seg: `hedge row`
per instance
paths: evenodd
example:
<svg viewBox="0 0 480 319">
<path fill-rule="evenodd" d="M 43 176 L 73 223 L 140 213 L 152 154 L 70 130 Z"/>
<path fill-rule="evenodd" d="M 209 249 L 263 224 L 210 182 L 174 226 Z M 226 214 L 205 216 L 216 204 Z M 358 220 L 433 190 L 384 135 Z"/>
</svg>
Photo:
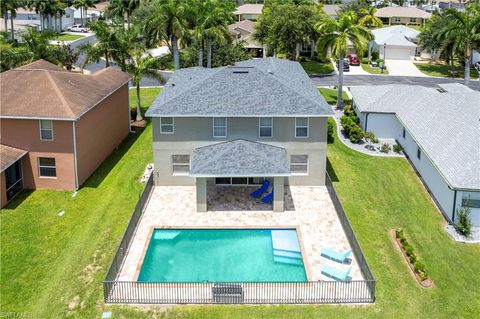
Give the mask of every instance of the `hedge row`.
<svg viewBox="0 0 480 319">
<path fill-rule="evenodd" d="M 395 231 L 396 238 L 400 240 L 403 249 L 408 257 L 410 262 L 413 266 L 415 273 L 417 273 L 419 277 L 422 281 L 428 279 L 428 275 L 426 270 L 426 266 L 424 262 L 418 259 L 416 255 L 413 247 L 407 240 L 402 229 L 400 229 Z"/>
</svg>

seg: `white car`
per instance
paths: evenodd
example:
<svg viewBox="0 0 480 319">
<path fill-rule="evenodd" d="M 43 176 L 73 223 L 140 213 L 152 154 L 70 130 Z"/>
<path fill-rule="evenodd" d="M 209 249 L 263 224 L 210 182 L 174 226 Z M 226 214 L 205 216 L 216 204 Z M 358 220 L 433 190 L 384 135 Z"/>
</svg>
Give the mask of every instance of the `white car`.
<svg viewBox="0 0 480 319">
<path fill-rule="evenodd" d="M 88 32 L 88 28 L 86 27 L 81 26 L 83 25 L 77 24 L 75 25 L 73 25 L 67 28 L 67 31 L 76 32 L 84 32 L 84 33 Z"/>
</svg>

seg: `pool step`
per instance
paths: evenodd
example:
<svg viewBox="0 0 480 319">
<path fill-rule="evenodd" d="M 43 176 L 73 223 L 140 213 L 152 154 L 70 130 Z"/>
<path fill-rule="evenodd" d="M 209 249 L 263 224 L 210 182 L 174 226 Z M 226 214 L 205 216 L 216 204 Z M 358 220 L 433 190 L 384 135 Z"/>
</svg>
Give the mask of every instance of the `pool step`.
<svg viewBox="0 0 480 319">
<path fill-rule="evenodd" d="M 303 265 L 302 259 L 285 257 L 279 256 L 274 256 L 273 258 L 274 262 L 282 263 L 286 264 L 299 265 Z"/>
<path fill-rule="evenodd" d="M 273 252 L 274 256 L 285 257 L 301 259 L 302 257 L 301 252 L 294 251 L 290 251 L 274 249 Z"/>
<path fill-rule="evenodd" d="M 163 229 L 160 231 L 155 231 L 153 236 L 155 240 L 171 240 L 176 238 L 181 232 L 182 231 L 176 230 L 163 230 Z"/>
</svg>

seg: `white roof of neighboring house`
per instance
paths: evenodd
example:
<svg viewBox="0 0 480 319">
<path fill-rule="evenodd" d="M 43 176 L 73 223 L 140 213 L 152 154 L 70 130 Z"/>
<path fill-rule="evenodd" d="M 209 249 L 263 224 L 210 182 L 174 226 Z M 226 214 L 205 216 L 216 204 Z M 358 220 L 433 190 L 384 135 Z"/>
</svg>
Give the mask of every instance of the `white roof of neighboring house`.
<svg viewBox="0 0 480 319">
<path fill-rule="evenodd" d="M 33 10 L 22 8 L 21 7 L 16 10 L 17 14 L 38 14 L 34 11 L 36 10 Z M 70 8 L 72 7 L 68 7 L 64 10 L 67 11 L 71 12 L 75 10 L 76 9 Z"/>
<path fill-rule="evenodd" d="M 338 16 L 338 13 L 341 9 L 340 5 L 328 5 L 328 4 L 323 6 L 323 10 L 328 16 L 333 17 Z"/>
<path fill-rule="evenodd" d="M 237 29 L 241 29 L 249 33 L 253 33 L 254 31 L 255 24 L 253 21 L 246 19 L 229 25 L 228 28 L 230 32 L 235 33 L 236 33 L 235 30 Z"/>
<path fill-rule="evenodd" d="M 170 52 L 168 46 L 160 46 L 162 47 L 158 47 L 146 50 L 148 51 L 148 52 L 152 57 L 159 58 L 169 54 Z"/>
<path fill-rule="evenodd" d="M 431 18 L 431 13 L 422 10 L 415 7 L 385 7 L 377 10 L 374 15 L 378 17 L 385 18 L 397 17 L 416 18 L 420 18 L 427 19 Z"/>
<path fill-rule="evenodd" d="M 262 14 L 263 4 L 246 4 L 239 6 L 234 13 L 235 15 L 246 14 L 258 14 L 258 15 Z"/>
<path fill-rule="evenodd" d="M 480 111 L 480 92 L 471 89 L 459 83 L 439 84 L 444 91 L 440 91 L 434 88 L 429 88 L 411 85 L 391 85 L 350 87 L 357 108 L 361 112 L 395 113 L 399 120 L 409 132 L 417 143 L 431 160 L 451 187 L 457 189 L 480 190 L 480 137 L 480 127 L 479 123 Z"/>
<path fill-rule="evenodd" d="M 244 48 L 248 48 L 255 49 L 262 48 L 262 45 L 257 41 L 253 39 L 252 34 L 254 32 L 255 24 L 253 21 L 247 19 L 247 20 L 240 21 L 232 24 L 228 26 L 230 33 L 234 34 L 240 41 L 245 41 Z M 242 35 L 242 33 L 238 30 L 244 30 L 247 34 Z"/>
<path fill-rule="evenodd" d="M 408 39 L 415 39 L 419 37 L 420 32 L 402 25 L 398 25 L 394 26 L 388 27 L 372 30 L 372 34 L 374 35 L 375 39 L 374 41 L 379 45 L 385 44 L 395 46 L 403 46 L 416 47 L 417 45 Z"/>
</svg>

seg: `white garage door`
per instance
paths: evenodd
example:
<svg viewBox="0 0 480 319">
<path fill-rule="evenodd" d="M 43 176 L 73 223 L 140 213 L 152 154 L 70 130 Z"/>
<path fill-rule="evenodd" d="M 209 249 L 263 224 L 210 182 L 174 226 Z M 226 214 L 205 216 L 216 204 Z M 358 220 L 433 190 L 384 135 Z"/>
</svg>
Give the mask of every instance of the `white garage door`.
<svg viewBox="0 0 480 319">
<path fill-rule="evenodd" d="M 411 52 L 409 48 L 388 48 L 387 46 L 386 51 L 386 59 L 395 60 L 409 60 L 411 56 Z"/>
</svg>

